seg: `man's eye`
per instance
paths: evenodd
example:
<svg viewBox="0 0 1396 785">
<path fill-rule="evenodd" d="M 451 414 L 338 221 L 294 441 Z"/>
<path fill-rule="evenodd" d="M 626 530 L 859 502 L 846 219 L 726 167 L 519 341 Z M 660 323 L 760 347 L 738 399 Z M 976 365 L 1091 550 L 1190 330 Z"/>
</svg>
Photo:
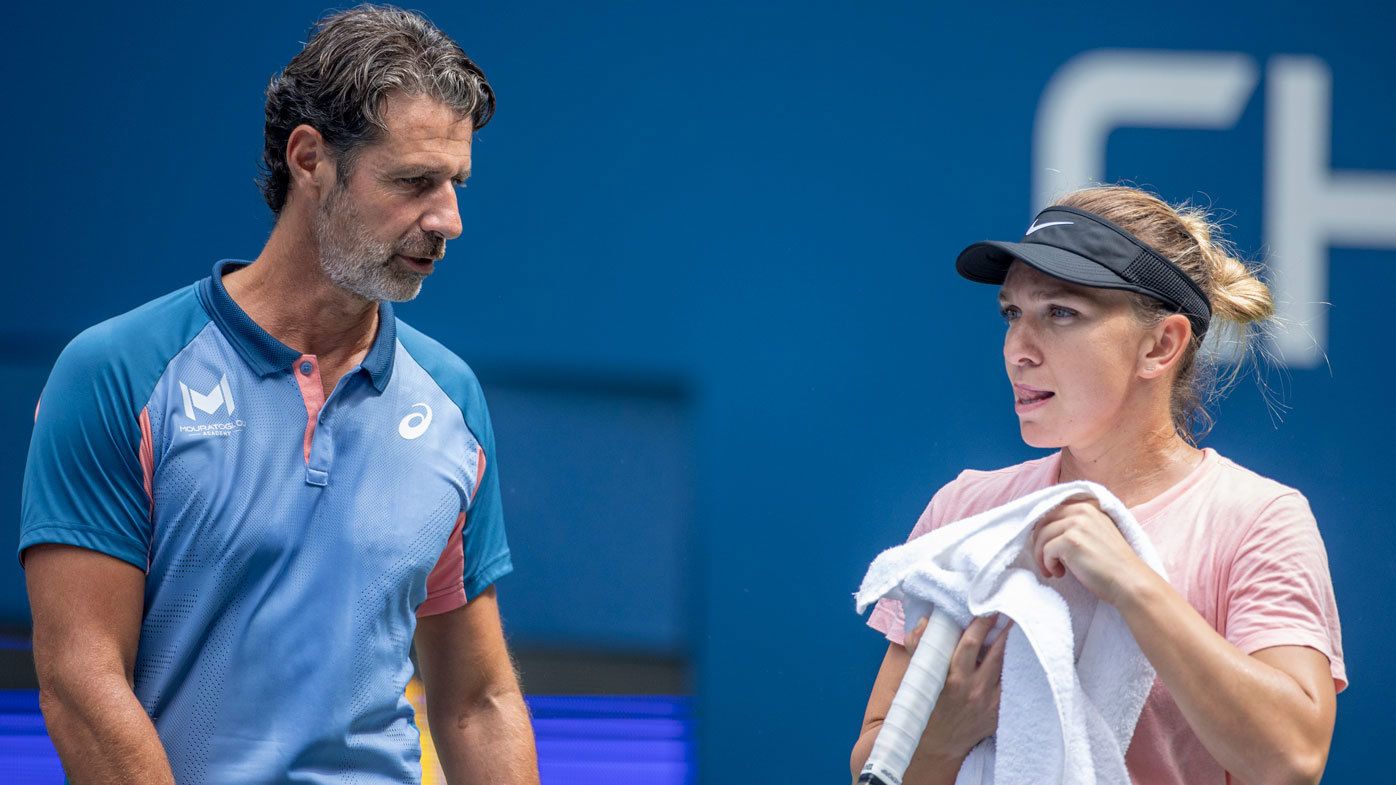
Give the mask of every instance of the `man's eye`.
<svg viewBox="0 0 1396 785">
<path fill-rule="evenodd" d="M 1000 308 L 1000 314 L 1006 323 L 1016 320 L 1020 314 L 1016 307 L 1008 306 Z"/>
<path fill-rule="evenodd" d="M 1051 306 L 1048 313 L 1054 318 L 1068 318 L 1077 315 L 1076 312 L 1071 309 L 1060 306 Z"/>
<path fill-rule="evenodd" d="M 408 186 L 418 188 L 425 187 L 428 183 L 428 178 L 421 176 L 416 177 L 400 178 L 400 182 Z"/>
</svg>

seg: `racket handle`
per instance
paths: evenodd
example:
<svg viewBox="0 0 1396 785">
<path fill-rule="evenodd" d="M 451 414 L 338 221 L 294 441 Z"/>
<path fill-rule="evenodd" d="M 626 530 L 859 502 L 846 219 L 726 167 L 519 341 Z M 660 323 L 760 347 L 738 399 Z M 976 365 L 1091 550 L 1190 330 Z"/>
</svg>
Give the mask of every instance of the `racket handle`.
<svg viewBox="0 0 1396 785">
<path fill-rule="evenodd" d="M 950 615 L 936 608 L 932 614 L 889 708 L 868 759 L 859 776 L 858 783 L 872 785 L 901 785 L 903 777 L 947 678 L 951 655 L 963 632 Z"/>
</svg>

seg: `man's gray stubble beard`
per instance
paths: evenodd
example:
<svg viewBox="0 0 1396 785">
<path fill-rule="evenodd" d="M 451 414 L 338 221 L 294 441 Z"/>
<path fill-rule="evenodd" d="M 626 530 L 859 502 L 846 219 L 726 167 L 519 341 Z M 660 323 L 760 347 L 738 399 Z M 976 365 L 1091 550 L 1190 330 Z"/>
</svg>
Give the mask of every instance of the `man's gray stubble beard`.
<svg viewBox="0 0 1396 785">
<path fill-rule="evenodd" d="M 339 287 L 368 300 L 402 302 L 415 298 L 420 291 L 424 276 L 401 268 L 396 262 L 392 245 L 378 240 L 369 235 L 344 189 L 336 185 L 325 202 L 317 210 L 315 233 L 322 268 L 329 279 Z"/>
</svg>

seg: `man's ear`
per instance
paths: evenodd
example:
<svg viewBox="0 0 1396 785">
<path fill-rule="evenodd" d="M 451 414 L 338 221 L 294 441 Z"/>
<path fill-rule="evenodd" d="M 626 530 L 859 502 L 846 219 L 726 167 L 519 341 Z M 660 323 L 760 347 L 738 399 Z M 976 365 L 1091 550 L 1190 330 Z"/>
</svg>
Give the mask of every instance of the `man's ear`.
<svg viewBox="0 0 1396 785">
<path fill-rule="evenodd" d="M 290 179 L 290 193 L 300 193 L 317 203 L 322 195 L 334 185 L 335 171 L 333 157 L 320 132 L 309 125 L 301 124 L 294 128 L 288 138 L 286 149 L 286 156 Z"/>
<path fill-rule="evenodd" d="M 1162 377 L 1172 368 L 1181 362 L 1192 339 L 1192 324 L 1185 315 L 1173 314 L 1166 317 L 1151 330 L 1141 349 L 1137 372 L 1141 378 L 1150 379 Z"/>
</svg>

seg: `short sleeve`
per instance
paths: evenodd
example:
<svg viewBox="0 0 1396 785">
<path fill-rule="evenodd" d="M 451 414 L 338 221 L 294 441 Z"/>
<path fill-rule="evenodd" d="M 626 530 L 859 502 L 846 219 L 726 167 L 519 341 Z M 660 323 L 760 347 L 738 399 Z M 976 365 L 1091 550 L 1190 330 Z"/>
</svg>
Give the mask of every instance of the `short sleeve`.
<svg viewBox="0 0 1396 785">
<path fill-rule="evenodd" d="M 1307 501 L 1297 491 L 1276 499 L 1263 510 L 1241 542 L 1232 565 L 1226 590 L 1227 611 L 1224 636 L 1246 654 L 1276 646 L 1306 646 L 1317 650 L 1329 658 L 1331 671 L 1339 692 L 1348 685 L 1342 653 L 1340 625 L 1325 547 Z"/>
<path fill-rule="evenodd" d="M 904 642 L 905 622 L 902 604 L 898 599 L 884 598 L 876 603 L 867 623 L 872 628 L 882 633 L 889 641 L 900 645 Z M 946 486 L 936 493 L 915 524 L 906 541 L 912 541 L 944 524 L 942 508 L 944 504 L 941 500 L 949 486 Z"/>
<path fill-rule="evenodd" d="M 41 394 L 25 470 L 22 494 L 19 553 L 22 564 L 25 549 L 47 543 L 71 545 L 96 550 L 147 570 L 150 539 L 150 503 L 146 472 L 150 462 L 142 463 L 142 448 L 149 458 L 148 426 L 142 430 L 142 405 L 135 402 L 130 380 L 108 331 L 100 325 L 79 335 L 61 354 Z"/>
<path fill-rule="evenodd" d="M 475 493 L 466 516 L 463 534 L 464 546 L 464 572 L 463 581 L 467 599 L 472 599 L 482 593 L 497 580 L 512 571 L 512 563 L 506 537 L 498 464 L 495 453 L 493 432 L 488 413 L 484 411 L 482 415 L 482 425 L 479 432 L 483 465 Z M 481 394 L 480 407 L 484 410 L 484 400 Z"/>
<path fill-rule="evenodd" d="M 427 597 L 417 610 L 418 617 L 452 611 L 483 593 L 497 580 L 512 571 L 512 563 L 506 538 L 492 426 L 482 392 L 476 383 L 471 383 L 471 392 L 463 409 L 475 443 L 476 454 L 466 467 L 475 474 L 470 483 L 471 495 L 460 515 L 440 557 L 427 579 Z"/>
</svg>

